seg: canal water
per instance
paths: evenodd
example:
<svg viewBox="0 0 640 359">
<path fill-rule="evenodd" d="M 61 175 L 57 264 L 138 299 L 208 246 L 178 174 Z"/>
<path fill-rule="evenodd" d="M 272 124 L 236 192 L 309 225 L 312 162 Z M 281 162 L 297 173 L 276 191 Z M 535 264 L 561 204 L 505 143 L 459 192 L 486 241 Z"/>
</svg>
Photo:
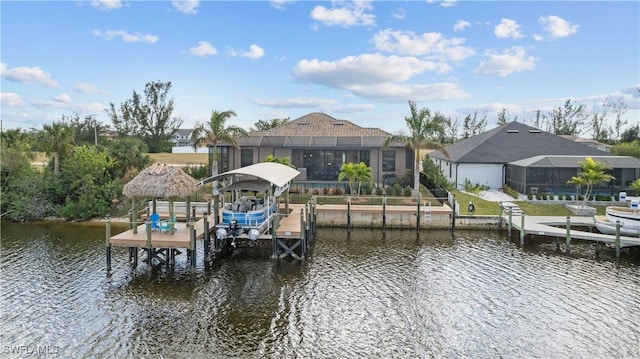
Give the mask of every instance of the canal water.
<svg viewBox="0 0 640 359">
<path fill-rule="evenodd" d="M 0 262 L 1 310 L 0 333 L 2 357 L 79 357 L 306 358 L 640 358 L 640 251 L 624 251 L 620 260 L 615 259 L 613 249 L 605 249 L 597 259 L 591 243 L 573 241 L 571 254 L 557 252 L 554 241 L 530 241 L 522 247 L 495 232 L 457 232 L 453 237 L 449 231 L 388 231 L 385 236 L 378 230 L 319 229 L 311 257 L 304 262 L 270 260 L 270 244 L 246 248 L 205 268 L 200 254 L 197 271 L 192 272 L 183 254 L 174 268 L 160 267 L 148 272 L 143 262 L 134 271 L 127 265 L 128 249 L 114 249 L 112 277 L 105 274 L 104 227 L 66 224 L 45 225 L 2 223 Z"/>
</svg>

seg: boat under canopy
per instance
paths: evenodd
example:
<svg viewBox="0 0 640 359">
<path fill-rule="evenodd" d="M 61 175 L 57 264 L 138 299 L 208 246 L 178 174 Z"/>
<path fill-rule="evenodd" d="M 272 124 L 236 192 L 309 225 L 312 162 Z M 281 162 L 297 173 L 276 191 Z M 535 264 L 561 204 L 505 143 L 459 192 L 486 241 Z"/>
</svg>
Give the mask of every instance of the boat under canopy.
<svg viewBox="0 0 640 359">
<path fill-rule="evenodd" d="M 238 187 L 244 185 L 248 186 L 251 185 L 259 186 L 266 185 L 273 185 L 273 195 L 278 196 L 284 192 L 289 186 L 291 181 L 301 173 L 298 170 L 282 164 L 273 162 L 262 162 L 215 175 L 199 182 L 198 185 L 202 185 L 208 183 L 218 180 L 231 179 L 231 182 L 224 190 L 235 184 Z M 249 191 L 254 189 L 245 188 Z M 240 185 L 239 182 L 246 182 Z M 243 188 L 234 188 L 238 190 Z M 260 189 L 255 190 L 260 192 Z M 253 181 L 250 183 L 247 181 Z"/>
<path fill-rule="evenodd" d="M 288 166 L 277 163 L 265 162 L 240 168 L 213 176 L 199 182 L 198 185 L 219 181 L 223 182 L 222 188 L 214 188 L 214 195 L 221 193 L 232 193 L 232 202 L 224 204 L 221 210 L 221 216 L 220 223 L 216 224 L 216 238 L 221 240 L 232 236 L 234 248 L 238 237 L 245 236 L 254 241 L 260 235 L 268 231 L 271 219 L 278 209 L 276 198 L 289 188 L 291 182 L 300 172 Z M 255 192 L 253 196 L 242 195 L 243 191 Z M 263 194 L 262 198 L 256 197 L 259 191 Z"/>
</svg>

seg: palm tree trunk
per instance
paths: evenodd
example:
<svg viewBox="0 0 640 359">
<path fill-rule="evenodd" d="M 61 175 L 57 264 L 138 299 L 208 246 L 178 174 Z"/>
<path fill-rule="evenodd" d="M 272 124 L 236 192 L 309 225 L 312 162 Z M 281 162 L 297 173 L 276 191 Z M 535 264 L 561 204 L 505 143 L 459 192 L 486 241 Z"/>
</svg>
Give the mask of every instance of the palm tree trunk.
<svg viewBox="0 0 640 359">
<path fill-rule="evenodd" d="M 53 154 L 54 160 L 54 173 L 58 173 L 59 171 L 59 156 L 58 152 L 54 152 Z"/>
<path fill-rule="evenodd" d="M 414 156 L 415 156 L 414 175 L 414 188 L 412 196 L 417 200 L 419 200 L 420 196 L 420 180 L 419 182 L 420 176 L 419 155 L 419 150 L 416 149 Z"/>
<path fill-rule="evenodd" d="M 211 169 L 211 176 L 214 176 L 218 174 L 218 161 L 215 159 L 212 160 Z M 212 193 L 215 197 L 219 194 L 218 189 L 218 182 L 219 181 L 215 180 L 212 183 Z"/>
</svg>

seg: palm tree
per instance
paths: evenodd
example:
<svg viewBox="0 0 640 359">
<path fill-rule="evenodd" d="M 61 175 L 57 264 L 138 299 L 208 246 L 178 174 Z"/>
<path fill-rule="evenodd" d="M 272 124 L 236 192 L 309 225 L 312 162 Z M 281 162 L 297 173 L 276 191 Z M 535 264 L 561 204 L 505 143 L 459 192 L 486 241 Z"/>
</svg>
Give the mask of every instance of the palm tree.
<svg viewBox="0 0 640 359">
<path fill-rule="evenodd" d="M 414 182 L 413 197 L 419 199 L 420 158 L 419 153 L 421 148 L 425 148 L 438 149 L 447 155 L 446 150 L 441 142 L 437 141 L 438 138 L 444 138 L 444 130 L 447 119 L 438 112 L 432 114 L 428 108 L 418 110 L 415 102 L 409 100 L 411 116 L 405 117 L 405 121 L 410 133 L 408 135 L 401 131 L 389 137 L 384 141 L 383 146 L 387 147 L 394 142 L 400 142 L 405 144 L 414 151 L 415 164 L 414 169 Z"/>
<path fill-rule="evenodd" d="M 372 183 L 372 168 L 367 166 L 365 163 L 361 162 L 357 164 L 351 163 L 344 163 L 341 168 L 341 171 L 338 176 L 338 180 L 340 181 L 349 180 L 350 192 L 351 196 L 358 197 L 360 194 L 361 186 L 363 182 Z M 355 183 L 357 183 L 357 191 L 354 187 Z"/>
<path fill-rule="evenodd" d="M 640 195 L 640 178 L 638 179 L 637 179 L 633 182 L 630 185 L 630 189 L 634 190 L 635 191 L 635 195 L 638 196 Z"/>
<path fill-rule="evenodd" d="M 590 157 L 586 157 L 584 161 L 578 162 L 581 168 L 581 172 L 567 181 L 568 184 L 574 184 L 579 188 L 584 187 L 585 191 L 583 200 L 579 207 L 585 207 L 590 197 L 590 195 L 594 186 L 603 183 L 608 182 L 614 179 L 614 177 L 604 171 L 611 169 L 603 163 L 596 161 Z"/>
<path fill-rule="evenodd" d="M 204 124 L 197 124 L 192 132 L 191 139 L 195 150 L 204 144 L 209 144 L 213 146 L 213 151 L 211 164 L 211 176 L 218 175 L 218 153 L 217 148 L 218 144 L 224 142 L 229 143 L 236 148 L 240 148 L 237 139 L 242 136 L 247 136 L 247 132 L 239 126 L 231 125 L 226 127 L 226 122 L 232 117 L 236 116 L 236 112 L 229 110 L 220 112 L 213 110 L 211 116 L 210 121 Z M 214 181 L 213 185 L 214 193 L 217 189 L 217 181 Z"/>
<path fill-rule="evenodd" d="M 265 158 L 264 162 L 272 162 L 282 164 L 291 167 L 295 169 L 297 167 L 291 163 L 291 161 L 290 157 L 277 157 L 270 154 Z"/>
<path fill-rule="evenodd" d="M 60 158 L 65 156 L 72 151 L 74 144 L 74 129 L 65 123 L 58 123 L 54 122 L 52 125 L 46 124 L 43 125 L 42 142 L 43 149 L 47 156 L 52 156 L 54 160 L 54 173 L 58 173 L 60 168 Z"/>
</svg>

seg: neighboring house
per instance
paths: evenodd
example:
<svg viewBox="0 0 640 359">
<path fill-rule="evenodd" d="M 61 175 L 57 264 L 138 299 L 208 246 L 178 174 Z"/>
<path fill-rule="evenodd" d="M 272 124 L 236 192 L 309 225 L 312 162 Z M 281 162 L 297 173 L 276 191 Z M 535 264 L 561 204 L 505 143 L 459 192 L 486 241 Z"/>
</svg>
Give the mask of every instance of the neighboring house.
<svg viewBox="0 0 640 359">
<path fill-rule="evenodd" d="M 337 181 L 342 164 L 363 162 L 372 168 L 373 183 L 383 183 L 385 179 L 402 177 L 413 167 L 413 152 L 401 143 L 392 144 L 387 148 L 383 148 L 383 142 L 391 134 L 376 128 L 365 128 L 348 121 L 336 119 L 324 113 L 311 113 L 269 130 L 249 132 L 249 136 L 237 139 L 241 148 L 237 149 L 227 144 L 218 145 L 218 153 L 219 171 L 226 171 L 264 161 L 269 154 L 279 158 L 289 157 L 292 164 L 302 173 L 296 180 L 313 182 L 326 181 Z"/>
<path fill-rule="evenodd" d="M 192 143 L 190 136 L 191 138 L 192 129 L 177 129 L 170 141 L 172 142 L 174 147 L 192 147 L 193 145 L 193 141 Z"/>
<path fill-rule="evenodd" d="M 554 193 L 575 192 L 575 188 L 571 188 L 566 184 L 567 180 L 579 172 L 578 162 L 589 156 L 612 167 L 612 174 L 617 178 L 613 182 L 600 187 L 613 192 L 626 186 L 632 181 L 640 176 L 640 160 L 632 157 L 614 155 L 514 121 L 446 147 L 448 157 L 442 151 L 434 151 L 429 156 L 440 167 L 444 175 L 459 189 L 463 189 L 466 181 L 494 188 L 500 188 L 506 184 L 522 193 L 528 193 L 538 191 L 553 191 Z"/>
<path fill-rule="evenodd" d="M 614 146 L 607 144 L 594 140 L 571 135 L 560 135 L 558 136 L 587 146 L 601 150 L 605 152 L 610 152 L 610 148 Z"/>
</svg>

